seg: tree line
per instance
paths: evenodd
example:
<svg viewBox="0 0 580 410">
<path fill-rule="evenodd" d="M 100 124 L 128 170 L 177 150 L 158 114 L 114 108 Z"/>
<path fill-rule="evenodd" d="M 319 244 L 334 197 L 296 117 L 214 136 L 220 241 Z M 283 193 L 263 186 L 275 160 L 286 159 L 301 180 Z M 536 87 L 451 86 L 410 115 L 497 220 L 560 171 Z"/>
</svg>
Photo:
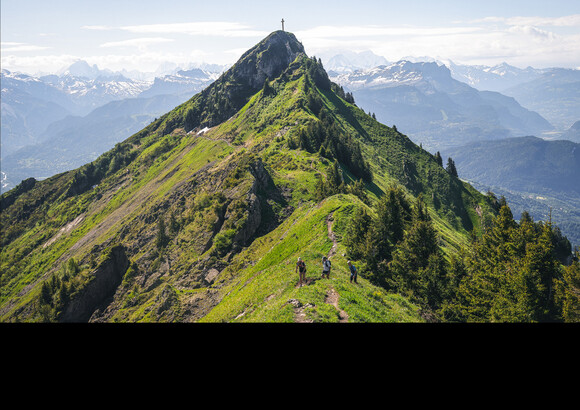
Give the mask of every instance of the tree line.
<svg viewBox="0 0 580 410">
<path fill-rule="evenodd" d="M 440 239 L 420 194 L 414 203 L 409 202 L 400 187 L 392 185 L 369 212 L 362 206 L 356 208 L 347 227 L 344 241 L 351 259 L 359 260 L 361 274 L 375 284 L 393 292 L 402 294 L 421 306 L 426 315 L 434 320 L 457 322 L 515 322 L 580 321 L 580 268 L 577 254 L 572 259 L 570 244 L 557 227 L 548 222 L 536 222 L 525 212 L 517 223 L 503 197 L 499 211 L 492 224 L 480 237 L 472 234 L 471 243 L 447 258 L 440 247 Z"/>
</svg>

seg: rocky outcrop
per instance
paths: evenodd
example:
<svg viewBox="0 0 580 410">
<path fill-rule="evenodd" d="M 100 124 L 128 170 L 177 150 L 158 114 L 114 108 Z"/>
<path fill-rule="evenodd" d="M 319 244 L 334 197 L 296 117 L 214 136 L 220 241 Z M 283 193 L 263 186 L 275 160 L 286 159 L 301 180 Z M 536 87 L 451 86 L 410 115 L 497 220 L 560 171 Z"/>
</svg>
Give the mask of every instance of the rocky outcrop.
<svg viewBox="0 0 580 410">
<path fill-rule="evenodd" d="M 282 31 L 274 32 L 253 48 L 249 50 L 241 57 L 239 62 L 232 69 L 232 74 L 238 79 L 246 81 L 250 87 L 257 89 L 261 88 L 266 80 L 271 80 L 278 77 L 296 58 L 300 54 L 305 54 L 303 46 L 299 43 L 294 34 Z"/>
<path fill-rule="evenodd" d="M 273 180 L 267 171 L 264 167 L 262 160 L 259 157 L 255 162 L 251 164 L 249 168 L 250 172 L 255 179 L 248 193 L 246 201 L 248 205 L 246 212 L 246 222 L 236 234 L 232 242 L 244 245 L 256 233 L 262 222 L 262 214 L 267 204 L 267 197 L 270 190 L 275 187 Z"/>
<path fill-rule="evenodd" d="M 300 54 L 305 54 L 303 46 L 292 33 L 281 31 L 275 31 L 258 44 L 243 55 L 238 62 L 192 100 L 191 106 L 186 113 L 183 125 L 188 132 L 194 129 L 208 127 L 210 128 L 225 121 L 241 109 L 257 91 L 262 88 L 266 80 L 270 81 L 280 76 Z M 214 107 L 207 110 L 203 107 Z"/>
<path fill-rule="evenodd" d="M 95 270 L 91 273 L 92 279 L 84 288 L 74 295 L 61 315 L 59 322 L 87 322 L 95 311 L 104 305 L 113 296 L 129 266 L 130 262 L 123 246 L 118 245 L 109 249 L 104 259 Z"/>
</svg>

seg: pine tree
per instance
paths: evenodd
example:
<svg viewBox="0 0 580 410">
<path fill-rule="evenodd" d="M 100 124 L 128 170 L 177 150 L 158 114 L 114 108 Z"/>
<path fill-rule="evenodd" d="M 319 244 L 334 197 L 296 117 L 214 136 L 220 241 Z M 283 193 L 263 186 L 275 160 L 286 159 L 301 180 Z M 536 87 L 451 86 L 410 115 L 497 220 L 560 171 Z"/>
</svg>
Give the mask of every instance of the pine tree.
<svg viewBox="0 0 580 410">
<path fill-rule="evenodd" d="M 450 157 L 448 159 L 446 170 L 451 176 L 458 177 L 458 175 L 454 160 Z"/>
<path fill-rule="evenodd" d="M 328 179 L 329 189 L 333 192 L 337 193 L 343 182 L 341 170 L 337 160 L 335 159 L 331 168 L 329 172 Z"/>
<path fill-rule="evenodd" d="M 571 265 L 564 268 L 562 278 L 557 279 L 555 285 L 555 299 L 561 312 L 560 317 L 565 322 L 576 323 L 580 323 L 580 252 L 576 250 L 574 259 Z"/>
<path fill-rule="evenodd" d="M 442 167 L 443 165 L 443 161 L 441 155 L 439 151 L 437 151 L 437 153 L 435 155 L 435 159 L 438 165 Z"/>
<path fill-rule="evenodd" d="M 439 309 L 447 293 L 447 269 L 445 260 L 439 247 L 439 242 L 437 234 L 430 220 L 415 220 L 413 225 L 393 254 L 393 259 L 389 269 L 388 282 L 399 292 L 422 304 L 433 311 Z"/>
<path fill-rule="evenodd" d="M 344 240 L 345 245 L 348 251 L 350 258 L 356 260 L 368 257 L 366 249 L 367 243 L 367 236 L 372 224 L 372 220 L 370 216 L 363 207 L 357 207 L 354 212 L 350 221 L 346 228 L 346 234 Z"/>
<path fill-rule="evenodd" d="M 41 290 L 40 303 L 46 305 L 50 305 L 52 302 L 52 293 L 49 286 L 46 281 L 44 281 Z"/>
</svg>

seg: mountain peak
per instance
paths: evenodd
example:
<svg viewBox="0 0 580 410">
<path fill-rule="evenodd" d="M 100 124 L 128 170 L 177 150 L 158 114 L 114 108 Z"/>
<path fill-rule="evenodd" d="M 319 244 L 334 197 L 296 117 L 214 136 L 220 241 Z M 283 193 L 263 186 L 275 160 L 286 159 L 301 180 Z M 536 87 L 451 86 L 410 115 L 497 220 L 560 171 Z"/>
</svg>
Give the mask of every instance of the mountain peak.
<svg viewBox="0 0 580 410">
<path fill-rule="evenodd" d="M 247 103 L 251 96 L 261 89 L 266 81 L 271 81 L 277 78 L 301 55 L 306 55 L 304 48 L 292 33 L 279 30 L 272 33 L 241 56 L 239 60 L 213 83 L 195 97 L 199 102 L 188 112 L 184 125 L 188 131 L 196 127 L 212 127 L 226 120 Z M 220 110 L 205 111 L 199 108 L 204 106 L 212 106 L 221 107 Z"/>
<path fill-rule="evenodd" d="M 242 55 L 240 59 L 232 68 L 232 74 L 238 77 L 246 78 L 252 88 L 261 88 L 266 79 L 270 80 L 279 76 L 296 58 L 299 54 L 305 54 L 304 46 L 296 39 L 295 34 L 285 31 L 279 30 L 273 32 L 252 48 Z"/>
</svg>

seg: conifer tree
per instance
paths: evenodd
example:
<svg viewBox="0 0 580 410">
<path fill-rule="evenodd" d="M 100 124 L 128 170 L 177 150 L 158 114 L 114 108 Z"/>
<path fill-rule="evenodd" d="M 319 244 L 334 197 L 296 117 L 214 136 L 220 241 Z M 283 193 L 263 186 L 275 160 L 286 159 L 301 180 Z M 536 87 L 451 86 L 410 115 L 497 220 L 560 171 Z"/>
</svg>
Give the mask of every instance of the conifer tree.
<svg viewBox="0 0 580 410">
<path fill-rule="evenodd" d="M 449 174 L 455 177 L 458 177 L 458 175 L 454 160 L 450 157 L 449 156 L 446 169 Z"/>
<path fill-rule="evenodd" d="M 437 233 L 430 220 L 415 219 L 413 225 L 393 254 L 393 259 L 389 269 L 388 282 L 399 292 L 404 294 L 434 311 L 438 309 L 445 297 L 447 290 L 447 270 L 445 260 L 440 249 Z"/>
<path fill-rule="evenodd" d="M 555 285 L 555 299 L 561 313 L 561 319 L 566 322 L 580 323 L 580 251 L 576 250 L 574 259 L 571 265 L 564 268 L 562 277 L 557 279 Z"/>
<path fill-rule="evenodd" d="M 41 293 L 40 300 L 41 304 L 50 305 L 52 301 L 52 293 L 49 286 L 46 281 L 44 281 L 41 289 Z"/>
<path fill-rule="evenodd" d="M 436 163 L 437 161 L 438 165 L 442 167 L 443 165 L 443 161 L 441 155 L 439 151 L 437 151 L 437 153 L 435 155 Z"/>
<path fill-rule="evenodd" d="M 344 241 L 349 253 L 349 257 L 353 259 L 360 259 L 368 257 L 366 248 L 367 242 L 367 235 L 369 235 L 369 230 L 371 229 L 372 221 L 371 217 L 363 207 L 357 207 L 354 212 L 350 221 L 346 229 L 347 234 L 345 236 Z"/>
<path fill-rule="evenodd" d="M 329 172 L 328 179 L 329 188 L 334 192 L 338 192 L 340 187 L 343 183 L 342 174 L 340 167 L 337 160 L 335 159 L 331 168 Z"/>
</svg>

